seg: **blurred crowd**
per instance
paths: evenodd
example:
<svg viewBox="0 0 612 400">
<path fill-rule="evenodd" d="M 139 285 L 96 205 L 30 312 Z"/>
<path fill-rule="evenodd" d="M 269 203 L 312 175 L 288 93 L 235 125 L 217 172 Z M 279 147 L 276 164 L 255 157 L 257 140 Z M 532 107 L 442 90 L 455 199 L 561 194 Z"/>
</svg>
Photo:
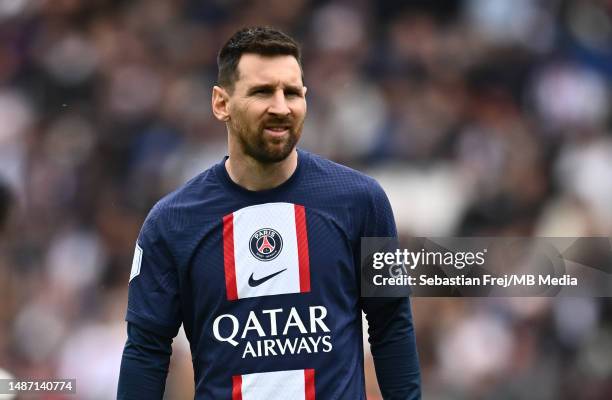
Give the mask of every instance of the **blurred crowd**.
<svg viewBox="0 0 612 400">
<path fill-rule="evenodd" d="M 335 0 L 0 0 L 0 370 L 21 377 L 77 377 L 78 399 L 113 399 L 125 335 L 124 319 L 128 279 L 135 240 L 147 212 L 158 199 L 225 156 L 226 131 L 210 112 L 210 93 L 216 78 L 216 52 L 235 30 L 246 25 L 270 24 L 292 34 L 302 43 L 308 110 L 302 147 L 376 176 L 390 197 L 401 234 L 420 236 L 610 236 L 612 229 L 612 2 L 604 0 L 499 0 L 397 1 Z M 426 399 L 609 399 L 612 392 L 612 303 L 609 298 L 562 298 L 412 299 Z M 187 399 L 194 388 L 189 349 L 182 334 L 175 342 L 167 399 Z M 369 399 L 379 399 L 370 359 L 367 366 Z"/>
</svg>

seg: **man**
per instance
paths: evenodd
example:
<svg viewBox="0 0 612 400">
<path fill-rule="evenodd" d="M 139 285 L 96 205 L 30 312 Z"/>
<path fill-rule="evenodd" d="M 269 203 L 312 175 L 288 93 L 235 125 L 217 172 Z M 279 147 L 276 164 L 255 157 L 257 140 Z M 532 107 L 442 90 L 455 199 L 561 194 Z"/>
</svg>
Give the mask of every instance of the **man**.
<svg viewBox="0 0 612 400">
<path fill-rule="evenodd" d="M 409 299 L 360 299 L 359 279 L 360 237 L 397 235 L 389 202 L 379 185 L 369 177 L 296 148 L 304 124 L 306 105 L 299 48 L 293 39 L 270 27 L 239 30 L 224 46 L 218 56 L 219 77 L 211 98 L 214 116 L 227 124 L 229 156 L 156 204 L 148 216 L 138 238 L 129 286 L 128 335 L 121 367 L 118 394 L 119 399 L 160 399 L 163 394 L 172 341 L 182 322 L 192 350 L 197 399 L 365 399 L 364 386 L 361 310 L 365 310 L 379 385 L 385 399 L 412 399 L 420 397 L 420 376 Z"/>
</svg>

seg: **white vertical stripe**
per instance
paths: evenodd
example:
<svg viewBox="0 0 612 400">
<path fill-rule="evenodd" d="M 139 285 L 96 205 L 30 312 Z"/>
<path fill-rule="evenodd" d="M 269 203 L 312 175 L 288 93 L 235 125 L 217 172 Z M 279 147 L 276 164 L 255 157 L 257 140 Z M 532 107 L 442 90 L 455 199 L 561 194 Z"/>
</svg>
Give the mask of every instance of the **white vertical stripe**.
<svg viewBox="0 0 612 400">
<path fill-rule="evenodd" d="M 294 205 L 289 203 L 269 203 L 247 207 L 234 212 L 234 247 L 236 278 L 238 298 L 253 297 L 300 292 L 299 267 Z M 266 228 L 275 229 L 283 239 L 282 249 L 278 256 L 272 260 L 262 261 L 252 255 L 250 249 L 250 241 L 253 234 L 259 230 Z M 286 270 L 254 288 L 249 285 L 249 278 L 252 273 L 255 280 L 260 279 L 284 269 Z"/>
<path fill-rule="evenodd" d="M 283 371 L 260 373 L 242 375 L 242 396 L 243 400 L 259 400 L 263 399 L 268 400 L 301 400 L 305 399 L 305 385 L 304 370 L 292 370 L 290 371 Z"/>
</svg>

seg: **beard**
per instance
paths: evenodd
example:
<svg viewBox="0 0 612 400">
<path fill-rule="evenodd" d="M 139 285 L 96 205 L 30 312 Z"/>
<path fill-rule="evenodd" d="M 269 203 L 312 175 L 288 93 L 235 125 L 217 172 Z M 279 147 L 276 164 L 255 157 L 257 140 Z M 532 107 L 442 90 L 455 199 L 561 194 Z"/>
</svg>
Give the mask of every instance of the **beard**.
<svg viewBox="0 0 612 400">
<path fill-rule="evenodd" d="M 246 154 L 260 163 L 265 164 L 277 163 L 286 159 L 291 153 L 295 147 L 301 136 L 304 121 L 296 121 L 291 118 L 272 118 L 265 121 L 256 126 L 250 126 L 239 118 L 232 119 L 230 126 L 236 137 L 244 154 Z M 288 126 L 287 133 L 281 137 L 271 137 L 264 132 L 265 126 L 284 126 Z"/>
</svg>

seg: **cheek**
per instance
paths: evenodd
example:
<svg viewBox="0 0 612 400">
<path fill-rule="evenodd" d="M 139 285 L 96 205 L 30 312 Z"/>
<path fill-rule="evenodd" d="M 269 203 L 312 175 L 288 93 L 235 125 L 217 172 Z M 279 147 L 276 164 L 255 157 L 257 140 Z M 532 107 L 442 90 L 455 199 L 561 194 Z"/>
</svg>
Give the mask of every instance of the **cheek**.
<svg viewBox="0 0 612 400">
<path fill-rule="evenodd" d="M 261 116 L 265 114 L 265 108 L 254 102 L 251 102 L 242 107 L 240 111 L 241 119 L 245 121 L 249 121 L 250 123 L 254 123 L 261 119 Z"/>
<path fill-rule="evenodd" d="M 239 106 L 235 106 L 231 111 L 231 118 L 237 122 L 241 124 L 243 124 L 248 123 L 251 118 L 250 115 L 248 107 Z"/>
<path fill-rule="evenodd" d="M 297 104 L 293 107 L 293 114 L 299 119 L 303 119 L 305 116 L 307 111 L 307 107 L 306 102 L 301 102 L 303 103 Z"/>
</svg>

